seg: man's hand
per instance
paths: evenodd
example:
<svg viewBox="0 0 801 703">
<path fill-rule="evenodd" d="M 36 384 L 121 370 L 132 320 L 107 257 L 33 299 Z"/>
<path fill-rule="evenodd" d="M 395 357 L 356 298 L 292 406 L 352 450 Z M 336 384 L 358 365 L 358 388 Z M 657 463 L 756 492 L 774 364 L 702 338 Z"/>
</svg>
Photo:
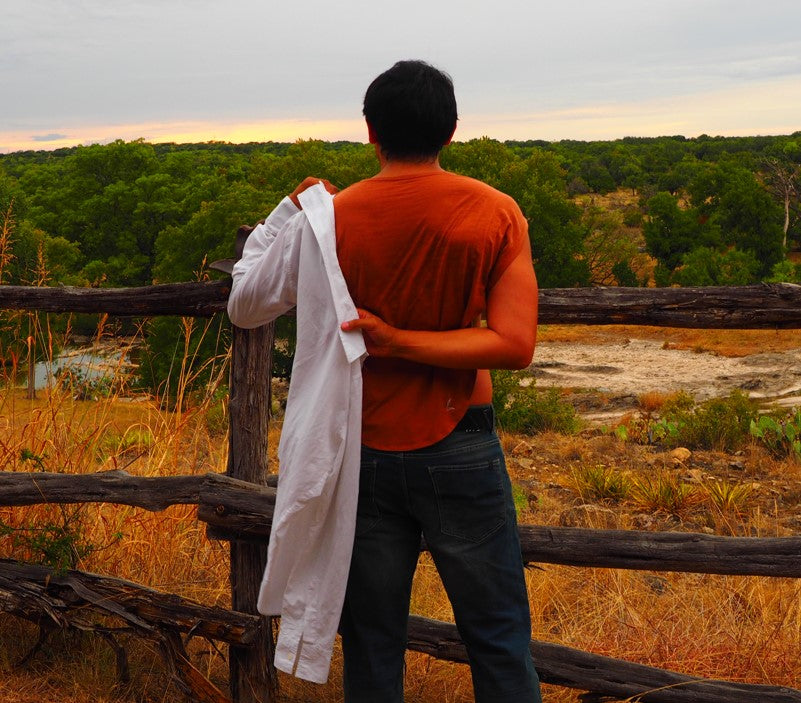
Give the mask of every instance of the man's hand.
<svg viewBox="0 0 801 703">
<path fill-rule="evenodd" d="M 395 355 L 395 338 L 398 330 L 385 322 L 377 316 L 363 309 L 357 309 L 359 317 L 342 323 L 341 328 L 345 331 L 352 331 L 361 330 L 368 353 L 372 356 L 379 357 L 387 357 Z"/>
<path fill-rule="evenodd" d="M 316 177 L 307 177 L 301 182 L 289 196 L 293 203 L 300 209 L 302 209 L 302 207 L 297 196 L 307 189 L 319 183 L 322 183 L 327 191 L 332 194 L 336 194 L 340 190 L 325 179 L 321 179 Z"/>
</svg>

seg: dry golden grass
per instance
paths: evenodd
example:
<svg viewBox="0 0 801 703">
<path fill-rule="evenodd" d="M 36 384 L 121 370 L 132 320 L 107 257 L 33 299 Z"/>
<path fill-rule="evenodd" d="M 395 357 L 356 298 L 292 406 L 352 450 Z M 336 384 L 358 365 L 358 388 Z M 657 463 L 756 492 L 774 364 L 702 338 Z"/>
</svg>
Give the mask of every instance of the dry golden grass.
<svg viewBox="0 0 801 703">
<path fill-rule="evenodd" d="M 710 352 L 727 357 L 741 357 L 751 354 L 784 351 L 801 347 L 801 333 L 797 330 L 723 330 L 693 329 L 616 325 L 605 326 L 563 325 L 541 325 L 538 334 L 538 342 L 580 342 L 594 344 L 614 343 L 626 338 L 661 341 L 668 348 Z"/>
<path fill-rule="evenodd" d="M 604 194 L 593 193 L 580 195 L 575 198 L 576 202 L 585 208 L 593 206 L 609 211 L 624 209 L 628 207 L 634 208 L 639 206 L 639 197 L 636 192 L 628 189 L 621 189 Z"/>
<path fill-rule="evenodd" d="M 658 411 L 670 400 L 677 394 L 672 394 L 654 391 L 649 391 L 638 395 L 638 405 L 642 412 L 650 415 Z"/>
<path fill-rule="evenodd" d="M 534 637 L 603 654 L 706 677 L 796 686 L 801 677 L 801 580 L 749 578 L 545 566 L 527 571 Z M 228 444 L 207 417 L 220 411 L 209 400 L 183 403 L 181 412 L 167 411 L 148 398 L 80 401 L 57 389 L 29 402 L 18 389 L 0 394 L 0 466 L 7 471 L 37 470 L 34 460 L 22 460 L 23 449 L 40 459 L 45 470 L 79 473 L 118 468 L 140 475 L 171 475 L 225 470 Z M 181 505 L 157 514 L 126 506 L 92 505 L 0 508 L 0 521 L 21 528 L 63 521 L 65 511 L 83 526 L 85 539 L 100 548 L 79 560 L 80 569 L 113 575 L 210 604 L 229 605 L 228 551 L 224 544 L 208 541 L 191 508 Z M 116 688 L 113 653 L 105 642 L 91 635 L 54 634 L 44 649 L 20 670 L 13 666 L 37 641 L 34 626 L 0 614 L 0 703 L 156 702 L 181 700 L 151 645 L 132 638 L 122 641 L 130 653 L 133 681 L 128 687 Z M 791 518 L 801 509 L 801 466 L 772 458 L 755 446 L 747 448 L 731 469 L 732 456 L 702 451 L 692 457 L 703 470 L 703 479 L 750 486 L 747 500 L 716 501 L 697 483 L 697 499 L 677 518 L 653 504 L 647 511 L 636 500 L 596 501 L 599 510 L 608 510 L 614 525 L 623 528 L 706 530 L 727 534 L 783 535 L 798 531 Z M 635 479 L 666 471 L 679 482 L 688 480 L 693 466 L 677 465 L 671 455 L 595 433 L 569 437 L 547 432 L 534 437 L 507 434 L 502 437 L 513 482 L 528 496 L 528 508 L 521 508 L 520 522 L 559 525 L 567 519 L 592 521 L 592 515 L 574 511 L 588 499 L 575 487 L 575 467 L 604 465 Z M 407 700 L 411 703 L 464 703 L 473 699 L 468 668 L 410 652 L 407 669 Z M 414 585 L 412 612 L 449 621 L 453 615 L 430 558 L 422 555 Z M 329 685 L 317 686 L 281 676 L 283 696 L 288 703 L 332 703 L 341 700 L 341 656 L 336 651 Z M 195 664 L 223 689 L 227 676 L 226 654 L 203 642 L 193 642 L 191 653 Z M 0 557 L 35 558 L 7 537 L 0 540 Z M 545 686 L 547 703 L 575 701 L 576 692 Z M 657 410 L 665 398 L 646 393 L 639 399 L 644 410 Z M 280 427 L 272 428 L 268 443 L 274 453 Z M 748 342 L 756 346 L 777 333 L 767 333 Z M 732 333 L 739 345 L 753 333 Z"/>
<path fill-rule="evenodd" d="M 227 442 L 217 417 L 222 409 L 214 406 L 211 393 L 197 399 L 185 393 L 178 412 L 165 410 L 152 397 L 121 395 L 127 381 L 119 374 L 97 400 L 76 400 L 73 388 L 58 383 L 29 401 L 24 390 L 11 389 L 0 392 L 0 465 L 4 471 L 46 471 L 76 474 L 116 469 L 143 476 L 187 474 L 224 471 L 227 459 Z M 43 553 L 30 537 L 45 535 L 43 527 L 68 525 L 76 539 L 77 549 L 60 551 L 68 564 L 86 571 L 108 574 L 210 604 L 229 605 L 228 552 L 224 545 L 206 540 L 204 526 L 195 519 L 195 506 L 175 506 L 158 514 L 127 506 L 93 504 L 0 508 L 0 523 L 11 529 L 0 541 L 0 556 L 41 561 Z M 117 686 L 113 652 L 102 639 L 69 633 L 63 637 L 52 636 L 42 651 L 23 669 L 12 668 L 37 641 L 32 626 L 1 614 L 0 700 L 154 700 L 174 700 L 181 696 L 168 684 L 157 651 L 142 641 L 131 639 L 123 642 L 131 657 L 133 682 L 123 690 Z M 205 644 L 194 644 L 197 666 L 219 680 L 225 669 L 221 653 Z"/>
</svg>

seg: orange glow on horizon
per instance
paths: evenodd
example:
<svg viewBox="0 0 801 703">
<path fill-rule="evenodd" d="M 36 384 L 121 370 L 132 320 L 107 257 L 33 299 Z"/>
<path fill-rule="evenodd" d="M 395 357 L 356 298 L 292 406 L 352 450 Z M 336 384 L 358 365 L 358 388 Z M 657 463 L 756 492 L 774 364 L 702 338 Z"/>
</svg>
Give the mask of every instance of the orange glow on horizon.
<svg viewBox="0 0 801 703">
<path fill-rule="evenodd" d="M 499 140 L 517 140 L 540 139 L 554 141 L 562 139 L 611 140 L 629 136 L 652 137 L 671 135 L 697 136 L 703 134 L 718 136 L 735 136 L 791 134 L 800 129 L 801 91 L 797 91 L 797 76 L 696 94 L 666 96 L 652 99 L 590 104 L 552 110 L 505 113 L 500 110 L 480 113 L 474 109 L 460 120 L 455 137 L 458 142 L 487 135 Z M 292 119 L 256 121 L 212 121 L 152 122 L 105 125 L 89 125 L 73 128 L 58 126 L 42 128 L 54 133 L 35 137 L 31 131 L 0 132 L 0 153 L 24 150 L 49 150 L 82 144 L 107 143 L 117 139 L 128 141 L 141 138 L 148 142 L 199 143 L 213 141 L 236 143 L 259 142 L 293 142 L 300 139 L 343 140 L 363 143 L 367 141 L 366 127 L 362 118 L 330 120 Z"/>
<path fill-rule="evenodd" d="M 193 121 L 166 123 L 155 122 L 106 125 L 90 125 L 72 129 L 68 128 L 58 129 L 56 133 L 37 138 L 29 133 L 15 132 L 0 132 L 0 154 L 23 150 L 47 150 L 99 143 L 103 144 L 119 139 L 130 141 L 140 138 L 152 143 L 199 143 L 216 141 L 234 143 L 261 142 L 292 142 L 302 139 L 341 140 L 367 142 L 366 129 L 362 120 L 341 120 L 319 121 L 295 119 L 291 120 L 233 123 L 229 122 Z"/>
</svg>

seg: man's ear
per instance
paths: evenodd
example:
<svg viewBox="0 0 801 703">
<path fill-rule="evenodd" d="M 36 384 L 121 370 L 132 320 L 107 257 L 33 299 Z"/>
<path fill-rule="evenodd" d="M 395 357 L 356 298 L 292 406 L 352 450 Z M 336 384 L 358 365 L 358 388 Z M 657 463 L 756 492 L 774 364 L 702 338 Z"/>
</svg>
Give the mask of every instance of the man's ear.
<svg viewBox="0 0 801 703">
<path fill-rule="evenodd" d="M 366 123 L 367 124 L 369 143 L 372 144 L 377 144 L 378 142 L 374 129 L 368 120 Z"/>
</svg>

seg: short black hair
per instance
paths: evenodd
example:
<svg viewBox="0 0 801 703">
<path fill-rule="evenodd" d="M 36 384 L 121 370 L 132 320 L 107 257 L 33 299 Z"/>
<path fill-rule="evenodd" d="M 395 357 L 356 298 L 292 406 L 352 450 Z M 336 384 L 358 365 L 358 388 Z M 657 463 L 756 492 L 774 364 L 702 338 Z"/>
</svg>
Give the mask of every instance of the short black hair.
<svg viewBox="0 0 801 703">
<path fill-rule="evenodd" d="M 391 159 L 422 160 L 435 157 L 452 136 L 458 118 L 453 83 L 449 75 L 418 59 L 399 62 L 373 80 L 366 92 L 363 104 L 363 112 L 384 155 Z"/>
</svg>

